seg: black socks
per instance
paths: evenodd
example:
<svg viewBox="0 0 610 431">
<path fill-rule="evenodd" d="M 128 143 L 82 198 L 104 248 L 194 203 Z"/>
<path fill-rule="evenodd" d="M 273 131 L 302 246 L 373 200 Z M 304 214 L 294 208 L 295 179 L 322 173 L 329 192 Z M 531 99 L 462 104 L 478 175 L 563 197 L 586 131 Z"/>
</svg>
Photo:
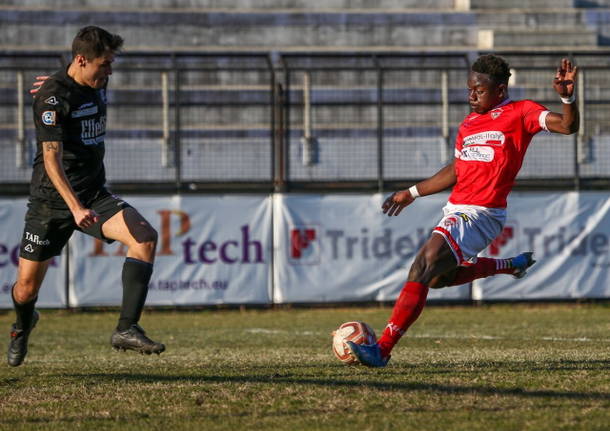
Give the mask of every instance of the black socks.
<svg viewBox="0 0 610 431">
<path fill-rule="evenodd" d="M 34 312 L 36 300 L 39 298 L 37 297 L 30 301 L 23 304 L 17 302 L 14 297 L 11 289 L 11 295 L 15 310 L 16 314 L 16 329 L 26 330 L 30 329 Z M 14 290 L 14 284 L 13 287 Z"/>
<path fill-rule="evenodd" d="M 123 292 L 122 306 L 117 330 L 122 331 L 126 330 L 139 321 L 144 304 L 146 300 L 148 290 L 148 286 L 153 270 L 153 264 L 129 257 L 124 262 L 122 274 Z"/>
</svg>

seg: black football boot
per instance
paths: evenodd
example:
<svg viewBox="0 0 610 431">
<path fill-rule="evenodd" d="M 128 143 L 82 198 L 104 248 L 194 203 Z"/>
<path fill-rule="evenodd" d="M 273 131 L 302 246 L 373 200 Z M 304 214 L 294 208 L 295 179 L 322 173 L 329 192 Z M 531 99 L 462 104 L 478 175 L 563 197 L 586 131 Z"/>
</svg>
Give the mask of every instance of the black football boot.
<svg viewBox="0 0 610 431">
<path fill-rule="evenodd" d="M 111 337 L 111 345 L 116 350 L 133 350 L 141 353 L 142 354 L 150 354 L 154 353 L 159 354 L 165 350 L 165 345 L 161 343 L 158 343 L 150 339 L 145 335 L 145 332 L 139 325 L 135 324 L 126 330 L 122 331 L 116 330 Z"/>
<path fill-rule="evenodd" d="M 15 367 L 22 364 L 27 354 L 28 348 L 28 339 L 31 332 L 39 320 L 39 313 L 34 309 L 30 327 L 26 329 L 17 329 L 15 324 L 12 325 L 10 336 L 10 341 L 7 355 L 8 363 L 11 366 Z"/>
</svg>

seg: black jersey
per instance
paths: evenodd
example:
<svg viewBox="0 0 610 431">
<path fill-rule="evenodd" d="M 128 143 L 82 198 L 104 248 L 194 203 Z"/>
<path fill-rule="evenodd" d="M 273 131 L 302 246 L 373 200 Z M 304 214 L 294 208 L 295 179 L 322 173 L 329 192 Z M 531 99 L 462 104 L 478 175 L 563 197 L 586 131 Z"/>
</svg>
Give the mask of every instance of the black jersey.
<svg viewBox="0 0 610 431">
<path fill-rule="evenodd" d="M 105 148 L 104 143 L 106 119 L 106 89 L 96 89 L 76 83 L 67 73 L 67 69 L 58 71 L 45 81 L 36 95 L 33 106 L 37 140 L 37 150 L 34 162 L 30 193 L 32 197 L 52 202 L 59 207 L 67 207 L 63 199 L 59 194 L 50 180 L 45 170 L 41 142 L 61 141 L 63 145 L 63 167 L 68 180 L 78 197 L 83 201 L 105 184 L 105 171 L 103 163 Z"/>
</svg>

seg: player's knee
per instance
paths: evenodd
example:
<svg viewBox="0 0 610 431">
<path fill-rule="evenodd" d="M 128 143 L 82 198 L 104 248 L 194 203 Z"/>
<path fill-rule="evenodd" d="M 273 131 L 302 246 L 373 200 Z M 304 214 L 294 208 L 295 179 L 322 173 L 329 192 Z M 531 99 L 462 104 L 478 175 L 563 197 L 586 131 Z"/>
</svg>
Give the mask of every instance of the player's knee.
<svg viewBox="0 0 610 431">
<path fill-rule="evenodd" d="M 413 264 L 409 273 L 409 280 L 422 283 L 432 288 L 441 288 L 446 286 L 442 284 L 442 280 L 437 276 L 438 272 L 437 268 L 438 256 L 434 250 L 428 249 L 423 249 L 416 258 L 414 264 Z"/>
<path fill-rule="evenodd" d="M 154 256 L 158 239 L 158 234 L 156 230 L 149 226 L 146 229 L 142 230 L 138 236 L 136 244 L 132 245 L 134 249 L 139 251 L 143 256 Z"/>
<path fill-rule="evenodd" d="M 38 291 L 40 287 L 40 283 L 34 278 L 24 277 L 19 279 L 13 288 L 12 294 L 15 301 L 22 304 L 29 302 L 37 297 Z"/>
<path fill-rule="evenodd" d="M 148 248 L 149 247 L 155 248 L 158 240 L 158 233 L 155 229 L 150 226 L 147 227 L 149 228 L 147 228 L 142 236 L 142 242 L 147 244 Z"/>
</svg>

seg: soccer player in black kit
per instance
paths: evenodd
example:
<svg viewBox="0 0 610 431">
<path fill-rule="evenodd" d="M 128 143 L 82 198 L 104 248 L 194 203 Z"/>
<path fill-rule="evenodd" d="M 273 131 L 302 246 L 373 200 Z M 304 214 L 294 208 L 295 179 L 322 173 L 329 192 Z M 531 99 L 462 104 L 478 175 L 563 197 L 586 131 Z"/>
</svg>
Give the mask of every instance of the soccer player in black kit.
<svg viewBox="0 0 610 431">
<path fill-rule="evenodd" d="M 107 242 L 119 241 L 128 247 L 127 256 L 122 268 L 123 298 L 118 324 L 111 338 L 111 345 L 118 350 L 133 350 L 148 354 L 164 352 L 165 346 L 148 338 L 138 323 L 145 302 L 154 261 L 158 233 L 134 208 L 106 190 L 103 159 L 106 118 L 106 86 L 112 71 L 112 64 L 123 43 L 122 38 L 98 27 L 90 26 L 80 30 L 74 39 L 72 47 L 72 60 L 69 66 L 46 79 L 36 94 L 33 107 L 37 138 L 37 151 L 34 163 L 28 207 L 20 250 L 17 280 L 11 291 L 17 319 L 11 330 L 8 357 L 9 366 L 19 366 L 26 356 L 28 339 L 39 318 L 35 306 L 37 295 L 52 257 L 58 256 L 75 229 Z"/>
</svg>

